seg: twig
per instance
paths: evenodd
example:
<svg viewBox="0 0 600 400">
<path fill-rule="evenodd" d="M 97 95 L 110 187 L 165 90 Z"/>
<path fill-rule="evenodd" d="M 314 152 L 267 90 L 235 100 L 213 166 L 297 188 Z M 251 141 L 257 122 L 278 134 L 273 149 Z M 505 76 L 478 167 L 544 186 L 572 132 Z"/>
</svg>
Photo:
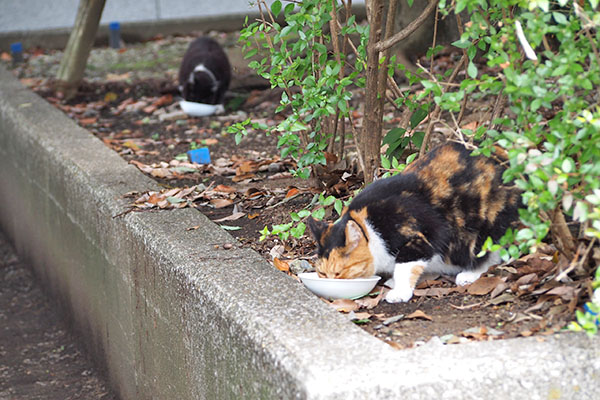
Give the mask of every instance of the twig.
<svg viewBox="0 0 600 400">
<path fill-rule="evenodd" d="M 431 133 L 433 129 L 433 124 L 439 117 L 441 113 L 441 109 L 439 105 L 436 105 L 431 118 L 425 134 L 419 153 L 419 158 L 425 155 Z M 455 67 L 450 77 L 448 78 L 447 83 L 451 83 L 456 77 L 461 67 L 466 60 L 466 54 L 463 54 L 460 60 Z M 439 83 L 433 74 L 428 71 L 421 65 L 417 62 L 417 66 L 422 69 L 429 74 L 433 81 L 437 84 Z"/>
<path fill-rule="evenodd" d="M 448 303 L 450 306 L 456 309 L 461 310 L 465 310 L 477 307 L 483 304 L 483 302 L 479 302 L 477 303 L 471 304 L 463 306 L 458 306 L 451 303 Z"/>
<path fill-rule="evenodd" d="M 357 138 L 358 137 L 358 133 L 355 127 L 354 126 L 354 121 L 351 113 L 350 112 L 349 116 L 352 133 L 353 140 L 355 145 L 359 163 L 360 167 L 363 172 L 363 178 L 364 180 L 364 175 L 367 173 L 366 168 L 360 149 Z M 348 101 L 346 101 L 347 105 L 348 107 Z"/>
<path fill-rule="evenodd" d="M 556 281 L 560 281 L 566 277 L 571 272 L 576 269 L 578 270 L 583 268 L 583 265 L 589 256 L 594 244 L 595 244 L 596 238 L 594 237 L 590 242 L 587 247 L 581 258 L 578 257 L 580 252 L 581 244 L 578 248 L 576 254 L 577 258 L 571 262 L 568 268 L 564 270 L 558 275 L 555 278 Z"/>
<path fill-rule="evenodd" d="M 568 227 L 563 213 L 561 208 L 557 207 L 553 211 L 551 217 L 551 228 L 557 247 L 569 260 L 573 259 L 575 244 L 574 240 Z"/>
<path fill-rule="evenodd" d="M 390 48 L 402 40 L 406 38 L 422 25 L 423 23 L 431 13 L 437 6 L 439 0 L 431 0 L 428 5 L 418 18 L 412 21 L 412 22 L 399 32 L 388 38 L 375 44 L 374 49 L 380 52 Z"/>
<path fill-rule="evenodd" d="M 490 129 L 493 130 L 496 128 L 496 124 L 494 122 L 499 116 L 502 111 L 503 114 L 504 109 L 506 106 L 507 101 L 507 97 L 503 94 L 504 86 L 503 87 L 500 92 L 497 96 L 492 112 L 492 114 L 490 120 Z"/>
</svg>

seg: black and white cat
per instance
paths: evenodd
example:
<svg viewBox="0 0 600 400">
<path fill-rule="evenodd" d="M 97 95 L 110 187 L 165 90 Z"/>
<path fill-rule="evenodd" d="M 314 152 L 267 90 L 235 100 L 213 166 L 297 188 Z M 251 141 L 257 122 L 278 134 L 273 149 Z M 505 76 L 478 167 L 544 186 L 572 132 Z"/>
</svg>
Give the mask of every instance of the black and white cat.
<svg viewBox="0 0 600 400">
<path fill-rule="evenodd" d="M 190 43 L 181 63 L 179 73 L 179 78 L 180 90 L 183 96 L 186 101 L 209 104 L 223 104 L 225 93 L 229 86 L 231 78 L 231 67 L 227 55 L 220 45 L 214 39 L 207 37 L 200 37 Z"/>
<path fill-rule="evenodd" d="M 490 158 L 472 155 L 462 144 L 450 142 L 432 150 L 424 157 L 409 165 L 401 174 L 374 182 L 357 195 L 335 225 L 309 219 L 308 225 L 317 242 L 318 259 L 317 271 L 321 277 L 351 279 L 375 274 L 393 277 L 387 283 L 394 288 L 386 294 L 386 300 L 393 303 L 410 300 L 419 277 L 427 272 L 455 275 L 457 285 L 471 284 L 492 265 L 500 263 L 499 255 L 494 253 L 480 258 L 476 257 L 488 236 L 497 241 L 508 228 L 517 222 L 520 192 L 516 187 L 503 185 L 502 179 L 503 167 Z M 497 149 L 497 157 L 504 151 Z"/>
</svg>

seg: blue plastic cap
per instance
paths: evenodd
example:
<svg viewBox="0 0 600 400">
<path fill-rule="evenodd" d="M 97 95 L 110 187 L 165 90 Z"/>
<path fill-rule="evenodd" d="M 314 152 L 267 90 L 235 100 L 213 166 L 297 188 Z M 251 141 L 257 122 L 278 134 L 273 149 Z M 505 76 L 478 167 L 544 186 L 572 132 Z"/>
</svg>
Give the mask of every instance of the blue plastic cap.
<svg viewBox="0 0 600 400">
<path fill-rule="evenodd" d="M 188 151 L 187 153 L 190 160 L 192 162 L 200 164 L 210 164 L 211 161 L 210 156 L 209 148 L 205 147 L 204 148 L 200 148 L 193 150 Z"/>
<path fill-rule="evenodd" d="M 20 42 L 15 42 L 10 45 L 10 49 L 12 53 L 21 53 L 22 51 L 22 43 Z"/>
<path fill-rule="evenodd" d="M 119 30 L 120 28 L 120 23 L 118 22 L 110 22 L 109 25 L 109 29 L 114 31 L 115 30 Z"/>
</svg>

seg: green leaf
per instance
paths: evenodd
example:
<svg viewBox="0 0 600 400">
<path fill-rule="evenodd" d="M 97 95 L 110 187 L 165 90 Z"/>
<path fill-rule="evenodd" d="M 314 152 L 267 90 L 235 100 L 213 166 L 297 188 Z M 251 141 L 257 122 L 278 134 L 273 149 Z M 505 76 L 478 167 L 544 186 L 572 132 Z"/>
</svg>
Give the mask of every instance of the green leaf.
<svg viewBox="0 0 600 400">
<path fill-rule="evenodd" d="M 428 110 L 421 107 L 420 107 L 413 113 L 410 119 L 410 123 L 411 129 L 415 128 L 426 118 L 428 114 Z"/>
<path fill-rule="evenodd" d="M 519 230 L 516 236 L 516 240 L 518 241 L 522 241 L 531 239 L 534 237 L 534 233 L 531 229 L 527 228 L 525 228 L 520 230 Z"/>
<path fill-rule="evenodd" d="M 291 229 L 290 228 L 290 233 L 293 237 L 298 238 L 302 237 L 303 236 L 306 229 L 306 225 L 302 222 L 300 222 L 297 226 Z"/>
<path fill-rule="evenodd" d="M 474 79 L 477 77 L 477 68 L 473 62 L 471 60 L 468 65 L 467 72 L 470 77 Z"/>
<path fill-rule="evenodd" d="M 312 213 L 312 217 L 318 220 L 322 220 L 324 218 L 325 214 L 325 209 L 323 208 L 317 208 L 319 209 L 315 209 Z"/>
<path fill-rule="evenodd" d="M 244 59 L 246 59 L 250 58 L 254 56 L 258 53 L 258 49 L 256 48 L 250 50 L 244 54 Z"/>
<path fill-rule="evenodd" d="M 391 167 L 391 162 L 389 158 L 385 157 L 382 154 L 381 158 L 381 162 L 382 168 L 386 169 L 390 169 Z"/>
<path fill-rule="evenodd" d="M 266 226 L 258 233 L 261 233 L 261 235 L 259 239 L 260 241 L 264 241 L 266 238 L 266 237 L 270 235 L 270 232 L 267 226 Z"/>
<path fill-rule="evenodd" d="M 552 12 L 552 15 L 555 21 L 559 24 L 567 24 L 567 19 L 565 15 L 559 12 Z"/>
<path fill-rule="evenodd" d="M 411 163 L 415 160 L 418 155 L 418 153 L 414 153 L 410 155 L 409 155 L 406 160 L 406 164 L 410 164 Z"/>
<path fill-rule="evenodd" d="M 562 171 L 568 174 L 568 173 L 572 172 L 575 168 L 575 164 L 572 158 L 568 157 L 564 159 L 562 164 L 561 167 Z"/>
<path fill-rule="evenodd" d="M 341 216 L 342 215 L 343 207 L 343 203 L 340 199 L 336 199 L 335 203 L 334 204 L 334 209 L 336 210 L 337 214 Z"/>
<path fill-rule="evenodd" d="M 324 206 L 328 206 L 334 203 L 336 199 L 334 196 L 330 195 L 321 202 L 322 205 Z"/>
<path fill-rule="evenodd" d="M 282 7 L 282 4 L 280 0 L 276 0 L 272 3 L 271 8 L 271 12 L 275 15 L 273 16 L 277 17 L 281 11 Z"/>
<path fill-rule="evenodd" d="M 309 216 L 311 214 L 309 210 L 303 209 L 304 210 L 300 210 L 297 214 L 300 218 L 305 218 Z"/>
<path fill-rule="evenodd" d="M 421 131 L 418 131 L 414 132 L 411 138 L 412 143 L 418 148 L 420 149 L 422 145 L 425 136 L 425 132 Z"/>
<path fill-rule="evenodd" d="M 451 43 L 451 44 L 456 47 L 461 49 L 465 49 L 469 47 L 472 43 L 469 41 L 465 41 L 461 39 Z"/>
</svg>

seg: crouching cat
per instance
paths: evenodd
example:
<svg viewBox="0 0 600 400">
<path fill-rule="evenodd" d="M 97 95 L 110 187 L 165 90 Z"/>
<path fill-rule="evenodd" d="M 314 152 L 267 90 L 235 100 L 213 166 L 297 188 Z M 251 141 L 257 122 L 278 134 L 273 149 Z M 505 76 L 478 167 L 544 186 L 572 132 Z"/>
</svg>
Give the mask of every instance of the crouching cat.
<svg viewBox="0 0 600 400">
<path fill-rule="evenodd" d="M 190 43 L 181 63 L 179 73 L 179 78 L 180 90 L 184 99 L 188 101 L 209 104 L 223 104 L 225 93 L 229 87 L 231 76 L 231 68 L 227 55 L 218 43 L 213 39 L 206 37 L 200 37 Z"/>
<path fill-rule="evenodd" d="M 309 219 L 308 225 L 317 243 L 318 260 L 317 271 L 322 278 L 348 278 L 368 277 L 375 274 L 392 276 L 388 283 L 393 289 L 387 293 L 386 300 L 392 303 L 409 301 L 419 278 L 425 272 L 455 275 L 457 285 L 465 285 L 473 282 L 492 265 L 499 264 L 499 254 L 489 254 L 480 258 L 476 257 L 488 235 L 497 241 L 508 228 L 517 222 L 520 193 L 517 188 L 503 185 L 501 176 L 504 169 L 499 163 L 483 156 L 472 156 L 462 144 L 450 142 L 432 150 L 426 155 L 408 166 L 401 174 L 374 182 L 357 195 L 335 225 Z"/>
</svg>

